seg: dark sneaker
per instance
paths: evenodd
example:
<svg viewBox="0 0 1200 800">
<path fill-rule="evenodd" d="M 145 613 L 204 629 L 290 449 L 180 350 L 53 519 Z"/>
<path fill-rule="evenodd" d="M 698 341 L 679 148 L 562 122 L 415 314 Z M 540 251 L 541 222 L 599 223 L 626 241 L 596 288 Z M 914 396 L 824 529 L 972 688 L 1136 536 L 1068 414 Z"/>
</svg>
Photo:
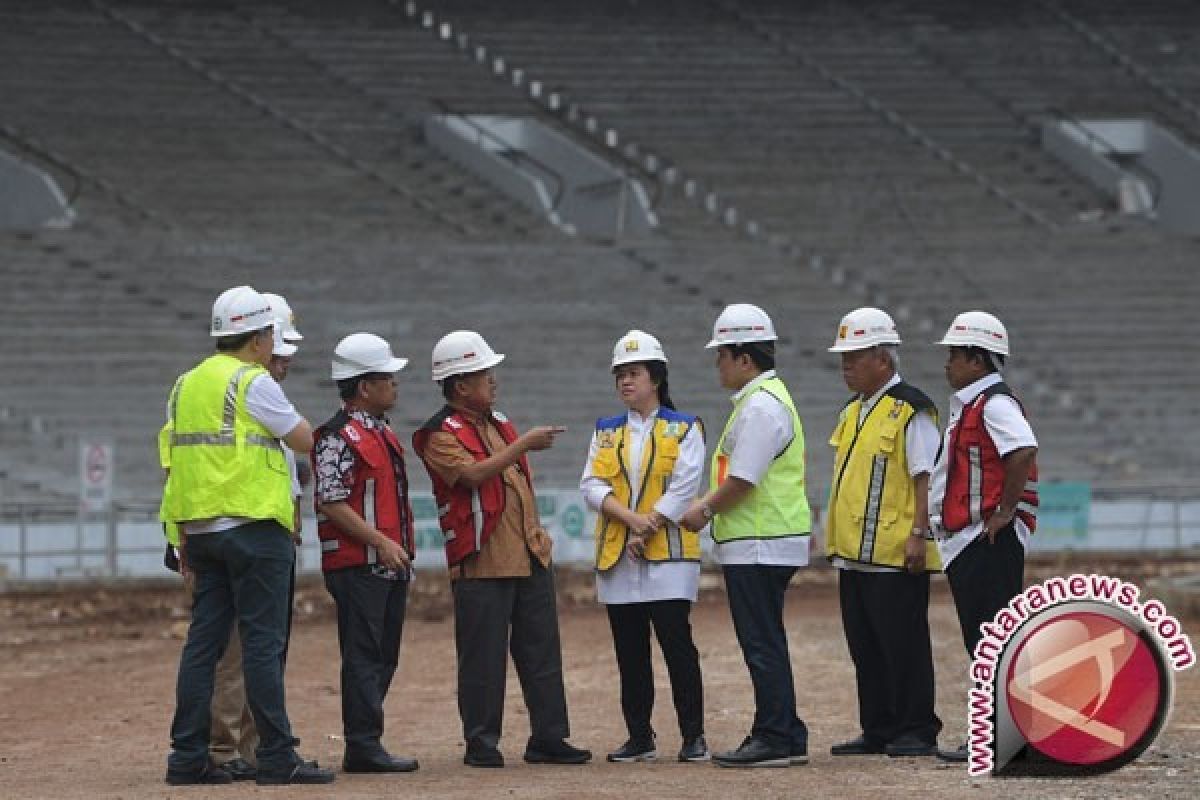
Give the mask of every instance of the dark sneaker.
<svg viewBox="0 0 1200 800">
<path fill-rule="evenodd" d="M 463 759 L 465 765 L 474 767 L 489 768 L 502 768 L 505 764 L 503 755 L 498 749 L 485 747 L 468 747 Z"/>
<path fill-rule="evenodd" d="M 232 784 L 233 778 L 228 772 L 210 761 L 202 767 L 188 770 L 184 769 L 168 768 L 165 778 L 165 782 L 170 785 L 205 785 Z"/>
<path fill-rule="evenodd" d="M 791 752 L 786 749 L 782 750 L 774 748 L 766 742 L 754 736 L 750 736 L 745 739 L 740 747 L 735 750 L 712 755 L 712 761 L 720 767 L 748 768 L 781 767 L 787 767 L 791 765 Z"/>
<path fill-rule="evenodd" d="M 943 761 L 954 763 L 966 763 L 968 760 L 968 748 L 965 743 L 958 748 L 953 750 L 947 750 L 939 748 L 936 751 L 937 758 Z"/>
<path fill-rule="evenodd" d="M 836 744 L 831 747 L 831 754 L 835 756 L 868 755 L 882 754 L 886 751 L 882 743 L 867 739 L 863 734 L 851 740 Z"/>
<path fill-rule="evenodd" d="M 705 762 L 711 760 L 712 756 L 705 739 L 704 735 L 699 735 L 689 740 L 685 741 L 678 755 L 679 762 Z"/>
<path fill-rule="evenodd" d="M 656 760 L 658 755 L 654 738 L 645 739 L 638 739 L 630 738 L 621 747 L 607 755 L 607 761 L 618 763 L 643 762 Z"/>
<path fill-rule="evenodd" d="M 576 765 L 583 764 L 591 760 L 593 754 L 588 750 L 577 748 L 562 740 L 554 742 L 536 742 L 531 739 L 528 743 L 523 759 L 528 763 L 536 763 L 570 765 Z"/>
<path fill-rule="evenodd" d="M 225 762 L 219 767 L 229 773 L 234 781 L 240 781 L 253 780 L 256 776 L 257 772 L 256 768 L 243 758 L 238 757 Z"/>
<path fill-rule="evenodd" d="M 796 766 L 807 765 L 809 761 L 806 745 L 799 746 L 793 745 L 789 754 L 789 765 Z"/>
<path fill-rule="evenodd" d="M 929 742 L 910 734 L 905 734 L 890 742 L 885 746 L 884 751 L 889 757 L 917 757 L 932 756 L 936 754 L 937 750 L 936 742 Z"/>
<path fill-rule="evenodd" d="M 308 784 L 329 784 L 335 781 L 335 773 L 331 770 L 318 767 L 309 762 L 300 762 L 286 772 L 269 772 L 259 769 L 256 776 L 256 784 L 261 785 Z"/>
</svg>

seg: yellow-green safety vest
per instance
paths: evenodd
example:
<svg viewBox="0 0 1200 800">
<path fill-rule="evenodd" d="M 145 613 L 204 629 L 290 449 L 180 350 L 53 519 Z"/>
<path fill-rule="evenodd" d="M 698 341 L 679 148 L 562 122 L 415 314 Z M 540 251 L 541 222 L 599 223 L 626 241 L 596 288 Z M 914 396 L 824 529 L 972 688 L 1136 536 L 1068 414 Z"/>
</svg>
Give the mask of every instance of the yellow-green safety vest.
<svg viewBox="0 0 1200 800">
<path fill-rule="evenodd" d="M 748 400 L 758 392 L 767 392 L 788 408 L 793 424 L 794 437 L 776 457 L 761 480 L 745 498 L 732 509 L 715 515 L 712 521 L 712 537 L 718 543 L 747 539 L 766 539 L 809 534 L 811 529 L 811 516 L 805 488 L 805 445 L 802 425 L 789 392 L 781 379 L 773 377 L 763 381 L 737 400 L 711 460 L 710 471 L 710 486 L 714 490 L 727 478 L 729 454 L 726 450 L 726 439 L 733 424 Z"/>
<path fill-rule="evenodd" d="M 597 420 L 596 429 L 597 450 L 591 465 L 592 474 L 609 483 L 618 502 L 640 513 L 650 513 L 669 486 L 681 443 L 693 426 L 702 424 L 697 417 L 680 413 L 664 407 L 659 409 L 636 473 L 632 473 L 625 459 L 627 427 L 627 414 Z M 646 539 L 644 558 L 648 561 L 700 561 L 699 534 L 669 522 Z M 629 533 L 627 527 L 601 512 L 598 517 L 595 535 L 597 569 L 603 571 L 613 568 L 624 553 Z M 639 488 L 634 497 L 633 484 Z"/>
<path fill-rule="evenodd" d="M 267 429 L 250 415 L 246 406 L 246 391 L 253 380 L 267 371 L 261 366 L 247 363 L 222 352 L 211 356 L 177 380 L 170 397 L 165 450 L 160 449 L 160 460 L 170 468 L 160 510 L 160 519 L 167 524 L 221 517 L 241 517 L 258 520 L 276 520 L 290 532 L 294 526 L 294 507 L 290 475 L 280 441 Z"/>
<path fill-rule="evenodd" d="M 924 394 L 908 384 L 900 383 L 888 389 L 867 414 L 860 428 L 858 422 L 863 402 L 861 396 L 854 399 L 843 409 L 839 422 L 830 439 L 830 445 L 835 448 L 834 470 L 825 520 L 826 554 L 829 558 L 839 557 L 849 562 L 903 568 L 905 542 L 914 527 L 915 507 L 915 484 L 909 473 L 906 445 L 906 433 L 910 420 L 919 412 L 930 412 L 936 418 L 936 408 Z M 926 543 L 926 571 L 941 571 L 936 543 L 929 537 Z"/>
</svg>

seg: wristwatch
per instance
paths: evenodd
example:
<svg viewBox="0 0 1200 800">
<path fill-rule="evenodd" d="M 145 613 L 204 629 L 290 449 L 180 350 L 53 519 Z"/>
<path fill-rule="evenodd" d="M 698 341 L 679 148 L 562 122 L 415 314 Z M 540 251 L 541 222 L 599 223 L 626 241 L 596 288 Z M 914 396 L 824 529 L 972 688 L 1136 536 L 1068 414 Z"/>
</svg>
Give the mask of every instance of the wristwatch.
<svg viewBox="0 0 1200 800">
<path fill-rule="evenodd" d="M 707 520 L 712 520 L 714 516 L 714 512 L 710 506 L 706 503 L 702 505 L 702 516 Z"/>
<path fill-rule="evenodd" d="M 923 529 L 918 527 L 913 527 L 910 535 L 922 538 L 930 538 L 931 530 L 927 528 Z"/>
</svg>

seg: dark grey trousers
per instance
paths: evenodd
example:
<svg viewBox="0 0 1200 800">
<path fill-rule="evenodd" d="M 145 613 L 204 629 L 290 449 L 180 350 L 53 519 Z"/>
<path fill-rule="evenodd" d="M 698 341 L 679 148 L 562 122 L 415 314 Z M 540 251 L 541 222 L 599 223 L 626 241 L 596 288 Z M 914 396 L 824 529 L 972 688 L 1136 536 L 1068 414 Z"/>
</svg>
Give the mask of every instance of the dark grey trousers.
<svg viewBox="0 0 1200 800">
<path fill-rule="evenodd" d="M 464 737 L 469 748 L 497 748 L 501 735 L 507 665 L 507 653 L 511 653 L 530 718 L 531 742 L 554 742 L 570 736 L 563 678 L 553 573 L 534 561 L 531 575 L 525 578 L 459 579 L 453 585 L 458 663 L 458 702 Z"/>
</svg>

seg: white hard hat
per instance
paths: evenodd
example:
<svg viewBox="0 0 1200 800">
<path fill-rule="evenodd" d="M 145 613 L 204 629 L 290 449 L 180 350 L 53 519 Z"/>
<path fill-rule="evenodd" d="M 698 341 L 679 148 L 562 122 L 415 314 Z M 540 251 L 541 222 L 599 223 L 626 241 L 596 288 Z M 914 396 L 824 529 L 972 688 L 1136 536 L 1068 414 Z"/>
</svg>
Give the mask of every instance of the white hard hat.
<svg viewBox="0 0 1200 800">
<path fill-rule="evenodd" d="M 273 325 L 274 321 L 270 303 L 264 296 L 249 286 L 238 286 L 227 290 L 220 295 L 213 304 L 210 334 L 215 337 L 236 335 L 260 330 Z"/>
<path fill-rule="evenodd" d="M 434 347 L 432 353 L 432 377 L 436 383 L 454 375 L 471 373 L 490 368 L 502 362 L 506 356 L 494 352 L 483 337 L 479 333 L 472 331 L 453 331 L 440 339 Z"/>
<path fill-rule="evenodd" d="M 939 344 L 948 346 L 979 347 L 1005 357 L 1009 356 L 1009 343 L 1006 327 L 994 316 L 984 311 L 968 311 L 959 314 L 952 322 Z"/>
<path fill-rule="evenodd" d="M 613 368 L 623 364 L 647 361 L 660 361 L 664 363 L 668 361 L 663 348 L 658 339 L 652 335 L 640 330 L 635 329 L 628 332 L 618 340 L 614 347 L 612 363 Z"/>
<path fill-rule="evenodd" d="M 296 345 L 286 342 L 283 337 L 282 326 L 277 323 L 273 329 L 273 343 L 272 356 L 289 357 L 294 356 L 298 349 Z"/>
<path fill-rule="evenodd" d="M 371 373 L 394 373 L 404 368 L 408 362 L 408 359 L 394 357 L 390 345 L 383 339 L 375 334 L 360 332 L 345 336 L 335 347 L 332 362 L 332 378 L 336 381 Z"/>
<path fill-rule="evenodd" d="M 712 340 L 705 347 L 712 348 L 722 345 L 734 345 L 753 342 L 774 341 L 778 338 L 771 320 L 764 310 L 754 305 L 738 303 L 727 306 L 714 323 Z"/>
<path fill-rule="evenodd" d="M 899 345 L 901 340 L 893 320 L 887 313 L 877 308 L 869 307 L 862 307 L 849 312 L 840 321 L 833 345 L 827 351 L 836 353 L 861 350 L 884 344 Z"/>
<path fill-rule="evenodd" d="M 283 296 L 263 291 L 262 296 L 267 299 L 271 306 L 274 315 L 279 324 L 283 328 L 282 335 L 284 340 L 290 342 L 300 341 L 304 338 L 295 326 L 295 315 L 289 304 Z"/>
</svg>

